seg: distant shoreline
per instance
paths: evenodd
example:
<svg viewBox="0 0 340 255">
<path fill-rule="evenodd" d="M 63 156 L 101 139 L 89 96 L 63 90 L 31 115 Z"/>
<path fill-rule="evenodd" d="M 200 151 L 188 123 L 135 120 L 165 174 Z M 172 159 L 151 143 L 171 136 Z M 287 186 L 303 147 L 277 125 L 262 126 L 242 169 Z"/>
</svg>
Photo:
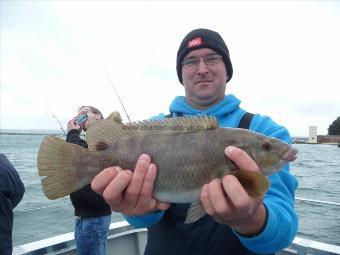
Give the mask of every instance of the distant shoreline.
<svg viewBox="0 0 340 255">
<path fill-rule="evenodd" d="M 320 142 L 315 143 L 305 142 L 294 142 L 291 144 L 303 144 L 318 145 L 339 145 L 339 143 L 330 143 L 332 142 L 328 143 Z"/>
<path fill-rule="evenodd" d="M 42 136 L 45 135 L 62 136 L 66 136 L 61 130 L 47 129 L 37 130 L 39 129 L 33 130 L 35 129 L 21 129 L 23 130 L 17 129 L 3 129 L 1 130 L 0 131 L 0 135 L 38 135 Z M 314 144 L 333 145 L 338 145 L 339 147 L 339 143 L 329 142 L 330 143 L 322 142 L 312 143 L 308 142 L 308 138 L 306 137 L 292 137 L 292 144 Z"/>
<path fill-rule="evenodd" d="M 55 136 L 65 135 L 61 130 L 55 129 L 0 129 L 0 134 L 9 135 L 57 135 Z"/>
<path fill-rule="evenodd" d="M 0 132 L 0 134 L 11 135 L 50 135 L 61 136 L 65 136 L 65 134 L 61 133 L 35 133 L 19 132 Z"/>
</svg>

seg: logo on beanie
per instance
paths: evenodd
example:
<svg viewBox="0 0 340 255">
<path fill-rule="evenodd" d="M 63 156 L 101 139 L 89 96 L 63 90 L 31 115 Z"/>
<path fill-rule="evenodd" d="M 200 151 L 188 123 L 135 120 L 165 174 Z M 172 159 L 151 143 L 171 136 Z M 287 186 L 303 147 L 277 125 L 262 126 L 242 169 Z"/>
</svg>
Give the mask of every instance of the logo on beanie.
<svg viewBox="0 0 340 255">
<path fill-rule="evenodd" d="M 202 39 L 201 37 L 197 37 L 193 39 L 188 42 L 188 48 L 192 48 L 198 46 L 202 44 Z"/>
</svg>

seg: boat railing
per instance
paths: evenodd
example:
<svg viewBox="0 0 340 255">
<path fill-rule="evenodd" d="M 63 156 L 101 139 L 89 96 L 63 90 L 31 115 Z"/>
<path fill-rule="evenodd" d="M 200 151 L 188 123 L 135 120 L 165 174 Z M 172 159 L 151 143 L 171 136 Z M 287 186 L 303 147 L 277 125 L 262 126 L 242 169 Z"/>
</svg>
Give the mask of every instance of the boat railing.
<svg viewBox="0 0 340 255">
<path fill-rule="evenodd" d="M 320 204 L 326 204 L 331 205 L 340 206 L 340 203 L 335 202 L 327 201 L 312 199 L 304 198 L 296 197 L 295 199 L 298 201 L 310 202 Z"/>
<path fill-rule="evenodd" d="M 146 241 L 146 235 L 147 229 L 144 228 L 140 229 L 136 229 L 131 226 L 125 221 L 119 221 L 121 222 L 111 223 L 108 241 L 108 254 L 137 255 L 141 255 L 143 254 Z M 13 255 L 25 255 L 60 254 L 67 255 L 76 254 L 76 246 L 73 232 L 61 235 L 14 247 L 13 251 Z M 333 255 L 340 254 L 340 246 L 332 245 L 298 237 L 296 237 L 291 245 L 287 248 L 277 253 L 277 255 L 291 255 L 289 254 L 306 255 L 310 254 L 317 255 Z"/>
<path fill-rule="evenodd" d="M 147 228 L 142 228 L 136 229 L 130 225 L 125 221 L 118 221 L 120 222 L 111 223 L 108 239 L 108 255 L 114 254 L 131 255 L 143 255 L 147 237 Z M 70 255 L 76 254 L 76 244 L 74 238 L 74 232 L 70 232 L 68 233 L 41 240 L 17 246 L 13 248 L 13 255 L 37 255 L 48 254 L 53 255 L 55 254 Z M 333 255 L 340 254 L 340 246 L 329 244 L 307 239 L 297 236 L 289 247 L 275 254 L 278 255 L 288 255 L 292 254 L 301 255 Z M 330 205 L 340 206 L 340 203 L 303 198 L 297 198 L 295 200 L 323 204 L 332 204 Z"/>
</svg>

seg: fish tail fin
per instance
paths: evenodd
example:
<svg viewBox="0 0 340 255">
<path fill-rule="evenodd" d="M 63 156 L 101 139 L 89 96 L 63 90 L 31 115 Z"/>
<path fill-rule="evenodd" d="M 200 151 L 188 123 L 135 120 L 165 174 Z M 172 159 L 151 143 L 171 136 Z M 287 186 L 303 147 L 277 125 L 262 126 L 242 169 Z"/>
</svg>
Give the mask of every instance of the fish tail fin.
<svg viewBox="0 0 340 255">
<path fill-rule="evenodd" d="M 65 196 L 86 185 L 83 180 L 76 176 L 79 172 L 77 167 L 82 165 L 75 162 L 85 153 L 89 153 L 87 150 L 78 145 L 69 143 L 59 138 L 52 136 L 45 136 L 40 147 L 37 160 L 38 172 L 40 176 L 48 176 L 41 180 L 44 194 L 50 199 L 56 199 Z"/>
<path fill-rule="evenodd" d="M 261 174 L 261 173 L 249 171 L 236 171 L 236 172 L 232 174 L 238 179 L 243 187 L 249 195 L 249 196 L 254 197 L 261 197 L 266 193 L 269 188 L 269 183 L 268 178 Z"/>
</svg>

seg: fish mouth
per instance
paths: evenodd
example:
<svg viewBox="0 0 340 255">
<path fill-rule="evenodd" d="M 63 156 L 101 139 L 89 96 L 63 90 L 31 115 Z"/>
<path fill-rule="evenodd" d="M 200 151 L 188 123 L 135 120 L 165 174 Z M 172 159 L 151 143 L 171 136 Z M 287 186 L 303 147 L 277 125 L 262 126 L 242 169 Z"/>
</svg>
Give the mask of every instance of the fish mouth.
<svg viewBox="0 0 340 255">
<path fill-rule="evenodd" d="M 287 163 L 296 160 L 297 156 L 297 154 L 298 150 L 296 148 L 292 148 L 290 149 L 286 152 L 284 154 L 281 159 Z"/>
<path fill-rule="evenodd" d="M 286 164 L 293 161 L 297 158 L 297 154 L 298 150 L 294 148 L 291 148 L 287 150 L 276 164 L 272 166 L 261 169 L 262 173 L 264 173 L 264 175 L 268 176 L 275 173 L 279 170 L 283 168 Z"/>
</svg>

